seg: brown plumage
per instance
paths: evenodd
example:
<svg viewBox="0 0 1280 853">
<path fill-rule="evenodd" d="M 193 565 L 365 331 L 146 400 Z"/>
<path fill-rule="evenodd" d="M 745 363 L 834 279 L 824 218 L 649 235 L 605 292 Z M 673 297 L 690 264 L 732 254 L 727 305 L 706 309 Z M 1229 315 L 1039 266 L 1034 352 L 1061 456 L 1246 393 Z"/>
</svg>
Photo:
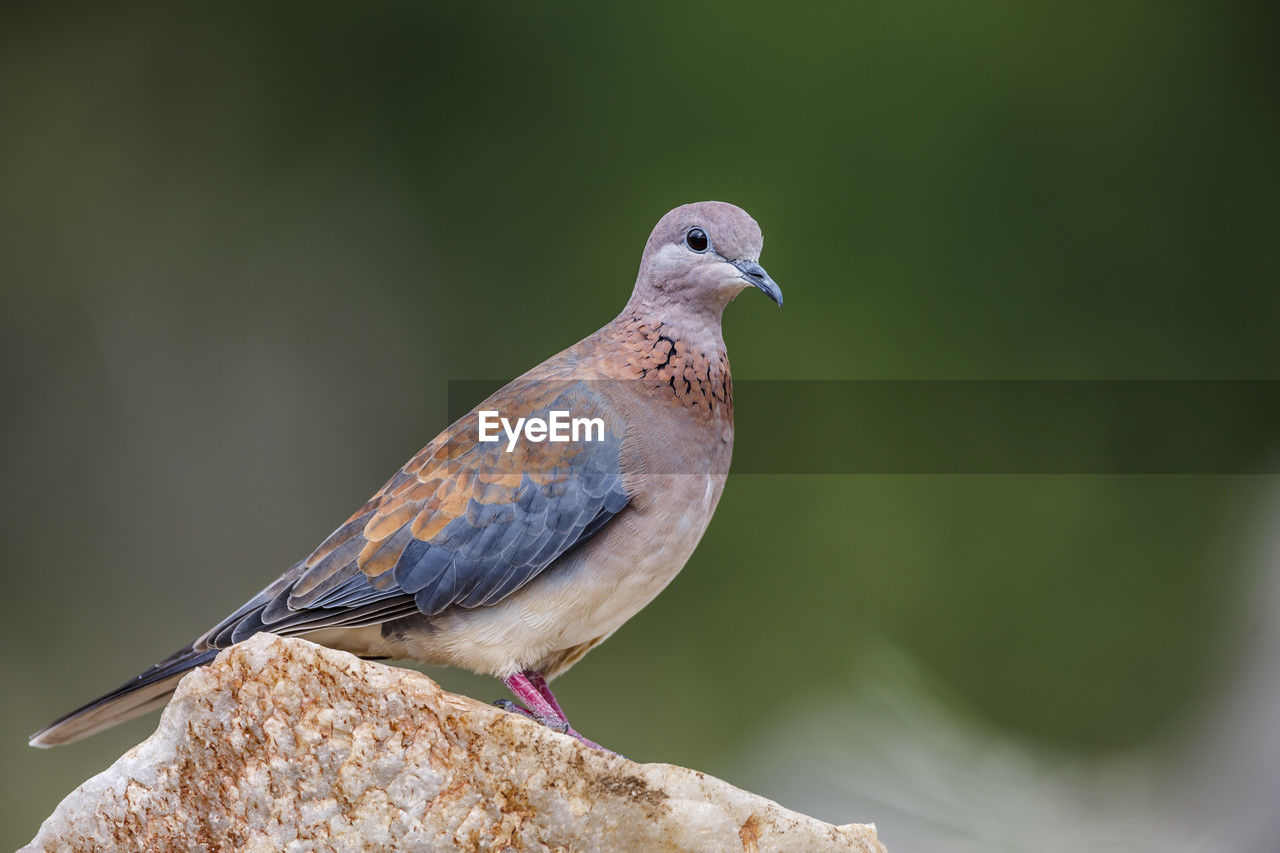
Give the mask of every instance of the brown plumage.
<svg viewBox="0 0 1280 853">
<path fill-rule="evenodd" d="M 706 529 L 724 487 L 733 441 L 733 392 L 720 323 L 724 306 L 746 286 L 757 286 L 781 304 L 781 293 L 758 263 L 762 240 L 758 226 L 744 211 L 722 202 L 705 202 L 676 208 L 661 219 L 647 242 L 632 296 L 621 314 L 606 326 L 506 385 L 430 442 L 311 554 L 193 643 L 121 687 L 34 735 L 32 745 L 47 746 L 76 740 L 164 703 L 183 673 L 211 659 L 217 651 L 263 630 L 299 636 L 368 657 L 405 658 L 501 676 L 528 708 L 511 707 L 576 736 L 546 685 L 648 603 L 682 568 Z M 506 419 L 549 417 L 554 410 L 601 423 L 599 434 L 562 442 L 521 437 L 509 450 L 505 434 L 496 442 L 480 440 L 482 412 L 495 412 Z"/>
</svg>

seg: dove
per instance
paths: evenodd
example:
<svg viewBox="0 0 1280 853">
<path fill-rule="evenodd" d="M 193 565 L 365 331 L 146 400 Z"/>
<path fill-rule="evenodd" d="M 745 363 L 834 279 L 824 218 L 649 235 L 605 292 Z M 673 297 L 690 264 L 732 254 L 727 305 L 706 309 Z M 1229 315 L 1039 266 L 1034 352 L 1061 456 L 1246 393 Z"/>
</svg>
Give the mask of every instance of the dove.
<svg viewBox="0 0 1280 853">
<path fill-rule="evenodd" d="M 596 748 L 572 726 L 548 685 L 656 597 L 687 563 L 708 526 L 726 483 L 734 437 L 733 388 L 722 330 L 723 309 L 745 288 L 758 288 L 781 307 L 782 291 L 759 263 L 763 240 L 757 222 L 735 205 L 711 201 L 678 206 L 660 219 L 646 242 L 632 294 L 621 313 L 605 326 L 505 385 L 427 444 L 310 554 L 194 641 L 118 688 L 57 720 L 31 737 L 30 745 L 44 747 L 73 742 L 165 704 L 185 673 L 212 660 L 221 650 L 263 631 L 303 638 L 370 659 L 403 659 L 456 667 L 501 678 L 520 703 L 497 703 Z"/>
</svg>

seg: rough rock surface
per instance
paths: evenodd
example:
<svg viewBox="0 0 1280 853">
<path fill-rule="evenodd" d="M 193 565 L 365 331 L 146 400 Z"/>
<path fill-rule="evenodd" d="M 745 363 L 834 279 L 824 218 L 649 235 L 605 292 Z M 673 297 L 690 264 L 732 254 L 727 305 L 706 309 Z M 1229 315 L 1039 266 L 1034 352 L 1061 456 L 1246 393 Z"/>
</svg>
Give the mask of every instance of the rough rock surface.
<svg viewBox="0 0 1280 853">
<path fill-rule="evenodd" d="M 590 749 L 523 718 L 445 691 L 418 672 L 368 662 L 303 641 L 262 634 L 222 653 L 215 662 L 186 676 L 152 736 L 70 794 L 45 822 L 27 850 L 430 850 L 435 849 L 598 850 L 883 850 L 871 825 L 831 826 L 700 773 L 671 765 L 641 764 Z"/>
</svg>

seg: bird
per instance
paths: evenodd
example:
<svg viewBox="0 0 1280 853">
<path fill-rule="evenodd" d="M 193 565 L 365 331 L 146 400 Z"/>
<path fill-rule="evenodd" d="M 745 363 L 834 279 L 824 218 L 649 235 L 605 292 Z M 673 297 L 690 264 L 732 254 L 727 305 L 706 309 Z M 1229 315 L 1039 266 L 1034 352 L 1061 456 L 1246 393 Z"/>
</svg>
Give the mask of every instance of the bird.
<svg viewBox="0 0 1280 853">
<path fill-rule="evenodd" d="M 744 289 L 756 287 L 781 307 L 782 291 L 759 263 L 764 238 L 754 218 L 731 203 L 708 201 L 678 206 L 659 219 L 645 245 L 632 293 L 621 313 L 603 327 L 503 386 L 427 444 L 310 554 L 194 641 L 117 688 L 55 721 L 31 737 L 33 747 L 70 743 L 166 704 L 182 675 L 213 660 L 219 651 L 261 632 L 302 638 L 371 659 L 412 659 L 426 664 L 452 666 L 500 678 L 519 701 L 495 703 L 596 748 L 603 748 L 574 729 L 548 685 L 656 597 L 683 568 L 708 527 L 726 483 L 734 436 L 733 385 L 721 327 L 724 308 Z M 553 441 L 558 413 L 585 428 Z M 505 423 L 496 442 L 494 423 Z"/>
</svg>

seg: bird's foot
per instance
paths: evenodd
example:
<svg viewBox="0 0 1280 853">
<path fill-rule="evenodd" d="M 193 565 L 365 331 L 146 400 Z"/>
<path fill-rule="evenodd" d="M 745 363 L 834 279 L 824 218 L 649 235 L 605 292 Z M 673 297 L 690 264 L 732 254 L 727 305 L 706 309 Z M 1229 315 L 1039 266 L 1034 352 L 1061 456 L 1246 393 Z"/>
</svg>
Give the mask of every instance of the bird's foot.
<svg viewBox="0 0 1280 853">
<path fill-rule="evenodd" d="M 611 750 L 587 738 L 568 725 L 566 721 L 566 729 L 565 733 L 592 749 L 603 751 L 615 755 L 619 755 Z"/>
<path fill-rule="evenodd" d="M 510 700 L 496 700 L 492 704 L 506 711 L 524 716 L 562 734 L 574 734 L 567 721 L 560 718 L 541 716 L 519 704 Z M 573 735 L 582 739 L 579 735 Z"/>
<path fill-rule="evenodd" d="M 590 748 L 611 752 L 599 744 L 586 738 L 570 726 L 564 713 L 552 694 L 542 674 L 533 670 L 527 670 L 504 678 L 506 684 L 524 705 L 503 700 L 496 703 L 498 706 L 521 713 L 560 733 L 567 734 Z"/>
<path fill-rule="evenodd" d="M 493 705 L 505 711 L 521 715 L 531 719 L 536 720 L 535 715 L 530 711 L 521 705 L 513 701 L 504 699 L 499 699 L 492 702 Z"/>
</svg>

